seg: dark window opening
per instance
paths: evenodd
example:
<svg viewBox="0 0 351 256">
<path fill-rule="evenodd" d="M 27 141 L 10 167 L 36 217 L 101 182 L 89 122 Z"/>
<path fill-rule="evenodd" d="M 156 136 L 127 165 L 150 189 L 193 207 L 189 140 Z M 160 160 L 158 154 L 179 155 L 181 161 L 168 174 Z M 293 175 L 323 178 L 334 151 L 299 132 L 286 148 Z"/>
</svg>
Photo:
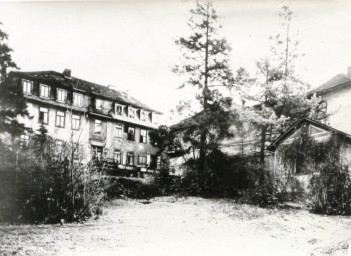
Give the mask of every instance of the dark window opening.
<svg viewBox="0 0 351 256">
<path fill-rule="evenodd" d="M 134 154 L 130 152 L 128 152 L 127 155 L 127 165 L 132 166 L 134 166 Z"/>
<path fill-rule="evenodd" d="M 128 135 L 127 139 L 131 141 L 135 141 L 135 128 L 131 127 L 128 127 Z"/>
</svg>

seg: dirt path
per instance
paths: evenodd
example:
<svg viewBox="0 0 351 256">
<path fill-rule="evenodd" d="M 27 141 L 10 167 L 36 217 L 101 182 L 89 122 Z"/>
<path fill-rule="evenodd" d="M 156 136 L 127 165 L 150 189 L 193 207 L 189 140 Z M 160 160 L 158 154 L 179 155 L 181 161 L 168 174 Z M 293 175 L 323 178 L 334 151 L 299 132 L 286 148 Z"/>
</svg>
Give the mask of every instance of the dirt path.
<svg viewBox="0 0 351 256">
<path fill-rule="evenodd" d="M 150 255 L 155 256 L 190 255 L 194 256 L 201 255 L 292 255 L 296 256 L 311 255 L 347 255 L 348 248 L 351 237 L 351 217 L 331 217 L 314 215 L 302 210 L 269 210 L 247 205 L 238 205 L 225 200 L 215 200 L 196 198 L 181 199 L 167 198 L 157 198 L 149 204 L 143 204 L 134 200 L 130 201 L 116 200 L 107 208 L 101 219 L 83 224 L 49 225 L 32 226 L 28 225 L 0 225 L 0 255 L 7 255 Z"/>
</svg>

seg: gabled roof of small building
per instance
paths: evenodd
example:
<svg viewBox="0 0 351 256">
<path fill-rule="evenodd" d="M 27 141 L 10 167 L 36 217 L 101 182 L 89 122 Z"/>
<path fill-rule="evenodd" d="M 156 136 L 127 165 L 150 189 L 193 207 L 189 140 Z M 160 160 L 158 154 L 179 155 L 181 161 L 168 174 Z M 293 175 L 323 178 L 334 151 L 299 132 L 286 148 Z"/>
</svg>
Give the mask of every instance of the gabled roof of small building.
<svg viewBox="0 0 351 256">
<path fill-rule="evenodd" d="M 159 114 L 163 114 L 162 113 L 149 107 L 135 98 L 126 95 L 122 92 L 105 86 L 94 83 L 78 78 L 72 76 L 68 77 L 61 73 L 54 71 L 42 71 L 30 72 L 12 71 L 8 76 L 17 76 L 38 81 L 49 84 L 65 86 L 65 87 L 72 88 L 76 90 L 85 92 L 87 94 L 92 94 L 97 95 L 110 100 L 120 102 L 118 103 L 129 105 L 151 111 Z"/>
<path fill-rule="evenodd" d="M 320 94 L 318 95 L 323 94 L 327 92 L 335 90 L 340 89 L 346 86 L 350 86 L 351 84 L 351 78 L 343 74 L 338 74 L 329 80 L 325 83 L 318 87 L 308 92 L 308 95 L 311 95 L 315 93 Z"/>
<path fill-rule="evenodd" d="M 173 131 L 178 131 L 183 130 L 190 127 L 198 125 L 200 122 L 201 124 L 201 118 L 203 118 L 203 114 L 204 114 L 203 110 L 189 117 L 179 121 L 176 123 L 170 126 L 170 130 Z M 234 110 L 239 109 L 243 108 L 242 107 L 234 103 L 232 103 L 232 108 L 233 106 Z"/>
<path fill-rule="evenodd" d="M 200 120 L 199 120 L 202 116 L 203 112 L 199 112 L 192 116 L 184 119 L 175 124 L 171 125 L 170 128 L 171 131 L 178 131 L 186 129 L 191 127 L 194 126 L 198 125 L 198 124 Z"/>
<path fill-rule="evenodd" d="M 327 125 L 323 124 L 320 122 L 307 118 L 303 118 L 296 122 L 292 126 L 288 128 L 286 132 L 285 132 L 281 135 L 267 147 L 267 150 L 272 151 L 274 151 L 279 144 L 281 142 L 298 129 L 304 124 L 307 123 L 313 124 L 313 125 L 322 129 L 327 130 L 332 132 L 343 136 L 351 140 L 351 135 L 343 132 L 332 127 Z"/>
</svg>

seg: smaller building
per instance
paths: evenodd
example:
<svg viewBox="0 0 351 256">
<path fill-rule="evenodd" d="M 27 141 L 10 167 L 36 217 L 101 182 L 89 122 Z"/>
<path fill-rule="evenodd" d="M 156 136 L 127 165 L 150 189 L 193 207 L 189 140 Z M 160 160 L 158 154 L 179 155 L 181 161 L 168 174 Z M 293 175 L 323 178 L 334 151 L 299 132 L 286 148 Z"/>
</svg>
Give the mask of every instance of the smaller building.
<svg viewBox="0 0 351 256">
<path fill-rule="evenodd" d="M 284 166 L 282 158 L 282 151 L 284 146 L 288 146 L 292 144 L 297 137 L 298 139 L 303 130 L 307 131 L 308 135 L 317 142 L 326 142 L 332 135 L 336 135 L 340 136 L 344 139 L 340 149 L 341 156 L 349 166 L 351 163 L 351 135 L 348 134 L 317 121 L 305 118 L 297 122 L 293 125 L 283 134 L 274 141 L 267 149 L 271 153 L 268 158 L 270 169 L 278 180 L 278 184 L 286 186 L 286 192 L 291 193 L 303 193 L 307 191 L 312 172 L 309 168 L 309 164 L 304 161 L 296 161 L 292 169 L 288 169 Z"/>
</svg>

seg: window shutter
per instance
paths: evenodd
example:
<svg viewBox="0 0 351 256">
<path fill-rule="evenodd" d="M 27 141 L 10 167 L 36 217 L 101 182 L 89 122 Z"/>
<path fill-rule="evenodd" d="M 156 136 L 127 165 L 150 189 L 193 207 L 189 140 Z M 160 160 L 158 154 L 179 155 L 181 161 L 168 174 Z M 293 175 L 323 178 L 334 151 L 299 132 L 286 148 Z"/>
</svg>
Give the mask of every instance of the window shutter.
<svg viewBox="0 0 351 256">
<path fill-rule="evenodd" d="M 151 160 L 151 155 L 149 154 L 147 154 L 146 165 L 149 166 L 150 166 Z"/>
<path fill-rule="evenodd" d="M 128 125 L 125 124 L 124 127 L 124 132 L 127 133 L 128 133 Z"/>
<path fill-rule="evenodd" d="M 125 152 L 121 153 L 122 160 L 122 164 L 125 165 L 126 165 L 127 154 L 128 153 Z"/>
</svg>

